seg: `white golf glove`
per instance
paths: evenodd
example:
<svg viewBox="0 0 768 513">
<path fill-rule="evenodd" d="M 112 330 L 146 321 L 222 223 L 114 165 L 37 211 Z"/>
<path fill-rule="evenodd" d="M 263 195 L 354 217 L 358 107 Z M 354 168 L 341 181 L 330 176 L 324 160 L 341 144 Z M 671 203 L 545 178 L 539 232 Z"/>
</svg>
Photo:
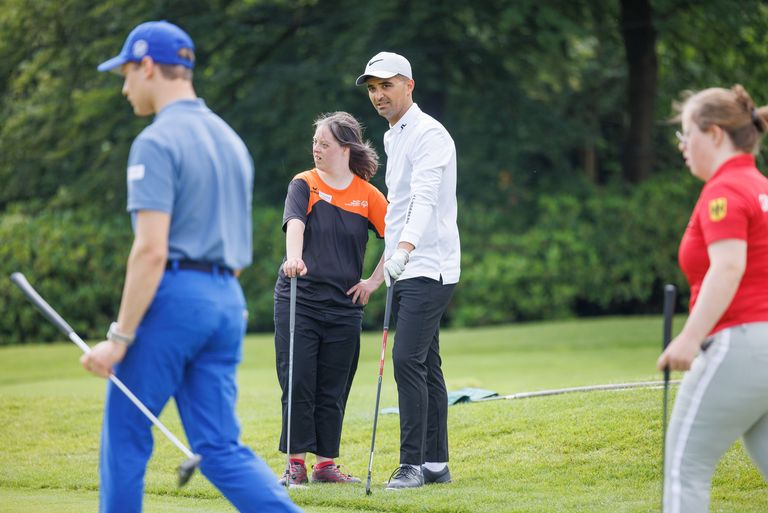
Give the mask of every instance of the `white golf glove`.
<svg viewBox="0 0 768 513">
<path fill-rule="evenodd" d="M 392 283 L 398 279 L 405 269 L 405 267 L 409 260 L 409 252 L 402 248 L 398 248 L 388 260 L 384 262 L 383 268 L 384 278 L 387 287 L 390 287 Z"/>
</svg>

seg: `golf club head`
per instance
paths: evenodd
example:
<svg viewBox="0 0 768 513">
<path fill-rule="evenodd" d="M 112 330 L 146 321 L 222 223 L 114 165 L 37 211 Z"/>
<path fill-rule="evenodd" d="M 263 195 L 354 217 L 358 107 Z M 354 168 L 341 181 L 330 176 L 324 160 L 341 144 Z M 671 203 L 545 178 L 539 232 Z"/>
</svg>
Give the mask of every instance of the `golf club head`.
<svg viewBox="0 0 768 513">
<path fill-rule="evenodd" d="M 201 456 L 196 454 L 190 458 L 186 460 L 177 468 L 178 478 L 178 488 L 183 487 L 190 479 L 194 473 L 195 470 L 199 465 L 201 461 Z"/>
</svg>

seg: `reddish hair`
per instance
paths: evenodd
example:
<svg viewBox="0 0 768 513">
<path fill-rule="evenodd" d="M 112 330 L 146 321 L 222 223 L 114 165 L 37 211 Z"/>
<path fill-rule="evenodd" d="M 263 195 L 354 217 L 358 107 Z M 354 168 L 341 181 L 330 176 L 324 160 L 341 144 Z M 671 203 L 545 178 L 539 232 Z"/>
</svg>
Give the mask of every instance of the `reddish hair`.
<svg viewBox="0 0 768 513">
<path fill-rule="evenodd" d="M 725 131 L 736 148 L 746 153 L 757 153 L 763 136 L 768 126 L 768 106 L 757 107 L 748 92 L 739 83 L 729 89 L 719 88 L 710 88 L 694 93 L 688 92 L 682 103 L 674 105 L 679 114 L 690 107 L 691 119 L 703 132 L 715 124 Z"/>
</svg>

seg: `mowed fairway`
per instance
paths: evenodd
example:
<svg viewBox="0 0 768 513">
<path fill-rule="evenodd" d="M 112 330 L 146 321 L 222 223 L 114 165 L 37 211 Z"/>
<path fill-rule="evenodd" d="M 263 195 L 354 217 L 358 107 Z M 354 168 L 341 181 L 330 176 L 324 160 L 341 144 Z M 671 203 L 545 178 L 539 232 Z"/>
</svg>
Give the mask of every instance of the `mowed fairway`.
<svg viewBox="0 0 768 513">
<path fill-rule="evenodd" d="M 559 396 L 456 405 L 449 408 L 452 483 L 399 492 L 385 492 L 382 487 L 398 462 L 398 417 L 390 415 L 380 417 L 374 461 L 373 494 L 366 497 L 363 486 L 312 485 L 289 493 L 307 512 L 602 512 L 606 513 L 659 511 L 662 395 L 660 388 L 568 394 Z M 0 348 L 0 512 L 40 512 L 79 513 L 97 510 L 99 437 L 104 382 L 86 375 L 78 366 L 78 350 L 73 344 Z M 531 324 L 483 329 L 444 331 L 441 340 L 443 364 L 449 390 L 476 386 L 504 394 L 564 387 L 661 379 L 653 367 L 660 348 L 661 317 L 632 317 Z M 270 335 L 248 337 L 239 376 L 240 390 L 239 412 L 244 440 L 279 474 L 285 461 L 276 448 L 279 434 L 279 394 L 274 367 L 274 351 Z M 228 512 L 235 511 L 199 473 L 182 491 L 175 488 L 175 468 L 185 457 L 159 433 L 155 433 L 155 451 L 146 476 L 145 512 Z M 364 334 L 360 364 L 348 405 L 340 459 L 348 471 L 364 480 L 368 463 L 380 341 L 380 333 Z M 768 487 L 737 442 L 718 467 L 714 480 L 712 512 L 768 512 Z M 397 406 L 396 389 L 388 356 L 382 392 L 382 408 Z M 182 434 L 175 408 L 171 403 L 160 418 L 173 432 Z"/>
</svg>

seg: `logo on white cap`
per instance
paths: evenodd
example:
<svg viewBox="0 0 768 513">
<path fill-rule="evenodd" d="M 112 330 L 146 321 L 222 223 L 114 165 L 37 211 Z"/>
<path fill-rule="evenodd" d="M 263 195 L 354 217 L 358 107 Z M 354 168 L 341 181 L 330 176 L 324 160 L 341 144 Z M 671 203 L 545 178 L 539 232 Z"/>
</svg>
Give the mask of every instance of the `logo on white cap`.
<svg viewBox="0 0 768 513">
<path fill-rule="evenodd" d="M 135 41 L 132 47 L 132 51 L 133 57 L 139 59 L 146 55 L 148 51 L 148 44 L 146 40 L 140 39 Z"/>
</svg>

